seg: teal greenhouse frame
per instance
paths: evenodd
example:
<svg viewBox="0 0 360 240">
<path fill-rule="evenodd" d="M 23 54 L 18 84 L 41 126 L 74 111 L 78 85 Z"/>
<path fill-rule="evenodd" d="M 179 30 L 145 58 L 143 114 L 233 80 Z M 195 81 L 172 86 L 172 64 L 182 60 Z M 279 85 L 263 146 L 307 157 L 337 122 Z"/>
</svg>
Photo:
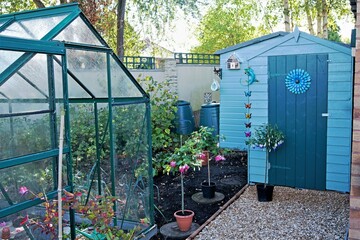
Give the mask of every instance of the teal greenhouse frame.
<svg viewBox="0 0 360 240">
<path fill-rule="evenodd" d="M 58 191 L 58 156 L 62 151 L 62 188 L 70 192 L 81 192 L 84 204 L 99 195 L 108 196 L 115 196 L 119 199 L 113 204 L 116 215 L 112 223 L 126 230 L 136 229 L 137 238 L 149 239 L 158 232 L 154 220 L 151 143 L 150 104 L 149 96 L 142 88 L 79 9 L 78 3 L 65 5 L 4 15 L 0 16 L 0 194 L 0 223 L 9 223 L 25 216 L 44 213 L 44 198 L 40 193 L 45 194 L 48 200 L 56 199 Z M 75 211 L 71 210 L 63 216 L 69 222 L 71 239 L 75 239 L 79 218 Z M 63 114 L 65 121 L 63 148 L 60 149 L 60 118 Z M 24 231 L 30 239 L 37 239 L 31 225 L 23 224 Z"/>
</svg>

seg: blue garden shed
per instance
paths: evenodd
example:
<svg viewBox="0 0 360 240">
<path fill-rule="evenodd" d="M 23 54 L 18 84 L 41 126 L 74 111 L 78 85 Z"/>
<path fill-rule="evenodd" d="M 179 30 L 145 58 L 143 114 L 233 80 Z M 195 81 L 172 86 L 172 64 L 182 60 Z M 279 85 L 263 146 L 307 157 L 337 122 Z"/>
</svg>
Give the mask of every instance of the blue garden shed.
<svg viewBox="0 0 360 240">
<path fill-rule="evenodd" d="M 220 56 L 222 72 L 220 118 L 220 134 L 226 137 L 221 146 L 248 151 L 248 183 L 264 182 L 266 152 L 259 149 L 249 149 L 245 142 L 256 127 L 264 123 L 276 124 L 285 134 L 285 143 L 276 151 L 269 154 L 270 167 L 267 182 L 271 184 L 301 188 L 350 192 L 350 175 L 353 90 L 352 59 L 350 46 L 325 40 L 300 31 L 296 28 L 292 33 L 280 32 L 274 33 L 217 51 Z"/>
</svg>

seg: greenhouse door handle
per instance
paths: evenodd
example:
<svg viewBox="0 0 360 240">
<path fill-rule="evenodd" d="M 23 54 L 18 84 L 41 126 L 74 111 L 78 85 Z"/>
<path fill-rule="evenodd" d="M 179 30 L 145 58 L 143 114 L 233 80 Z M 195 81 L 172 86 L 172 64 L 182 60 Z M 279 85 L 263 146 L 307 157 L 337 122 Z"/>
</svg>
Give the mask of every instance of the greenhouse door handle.
<svg viewBox="0 0 360 240">
<path fill-rule="evenodd" d="M 329 117 L 329 113 L 322 113 L 322 117 Z"/>
</svg>

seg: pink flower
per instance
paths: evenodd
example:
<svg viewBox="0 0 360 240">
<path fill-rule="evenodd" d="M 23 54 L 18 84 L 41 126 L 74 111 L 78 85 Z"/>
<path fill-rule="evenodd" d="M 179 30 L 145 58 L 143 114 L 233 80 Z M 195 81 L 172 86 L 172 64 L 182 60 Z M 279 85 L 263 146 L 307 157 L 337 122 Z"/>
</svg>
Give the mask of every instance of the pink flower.
<svg viewBox="0 0 360 240">
<path fill-rule="evenodd" d="M 175 161 L 171 161 L 170 164 L 170 165 L 173 169 L 176 165 L 176 162 Z"/>
<path fill-rule="evenodd" d="M 19 194 L 24 195 L 28 193 L 29 191 L 26 186 L 21 186 L 19 189 Z"/>
<path fill-rule="evenodd" d="M 0 223 L 0 227 L 5 227 L 6 225 L 6 221 L 5 223 L 4 221 Z"/>
<path fill-rule="evenodd" d="M 199 153 L 201 154 L 198 154 L 197 158 L 202 160 L 206 160 L 206 155 L 203 153 Z"/>
<path fill-rule="evenodd" d="M 221 155 L 217 155 L 215 158 L 216 163 L 217 162 L 226 160 L 226 158 L 225 157 Z"/>
<path fill-rule="evenodd" d="M 185 165 L 179 167 L 179 170 L 181 174 L 186 173 L 184 172 L 188 172 L 186 171 L 190 168 L 189 167 L 186 163 Z"/>
</svg>

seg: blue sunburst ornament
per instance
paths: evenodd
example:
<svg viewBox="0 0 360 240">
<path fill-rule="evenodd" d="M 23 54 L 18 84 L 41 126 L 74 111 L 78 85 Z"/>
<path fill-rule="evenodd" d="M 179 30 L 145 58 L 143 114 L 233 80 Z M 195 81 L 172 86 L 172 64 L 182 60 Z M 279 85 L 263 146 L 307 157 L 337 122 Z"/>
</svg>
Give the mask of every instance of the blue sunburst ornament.
<svg viewBox="0 0 360 240">
<path fill-rule="evenodd" d="M 301 69 L 295 69 L 290 71 L 286 77 L 285 82 L 285 84 L 289 91 L 295 94 L 300 94 L 305 92 L 309 89 L 311 84 L 311 80 L 310 76 L 305 70 Z"/>
</svg>

